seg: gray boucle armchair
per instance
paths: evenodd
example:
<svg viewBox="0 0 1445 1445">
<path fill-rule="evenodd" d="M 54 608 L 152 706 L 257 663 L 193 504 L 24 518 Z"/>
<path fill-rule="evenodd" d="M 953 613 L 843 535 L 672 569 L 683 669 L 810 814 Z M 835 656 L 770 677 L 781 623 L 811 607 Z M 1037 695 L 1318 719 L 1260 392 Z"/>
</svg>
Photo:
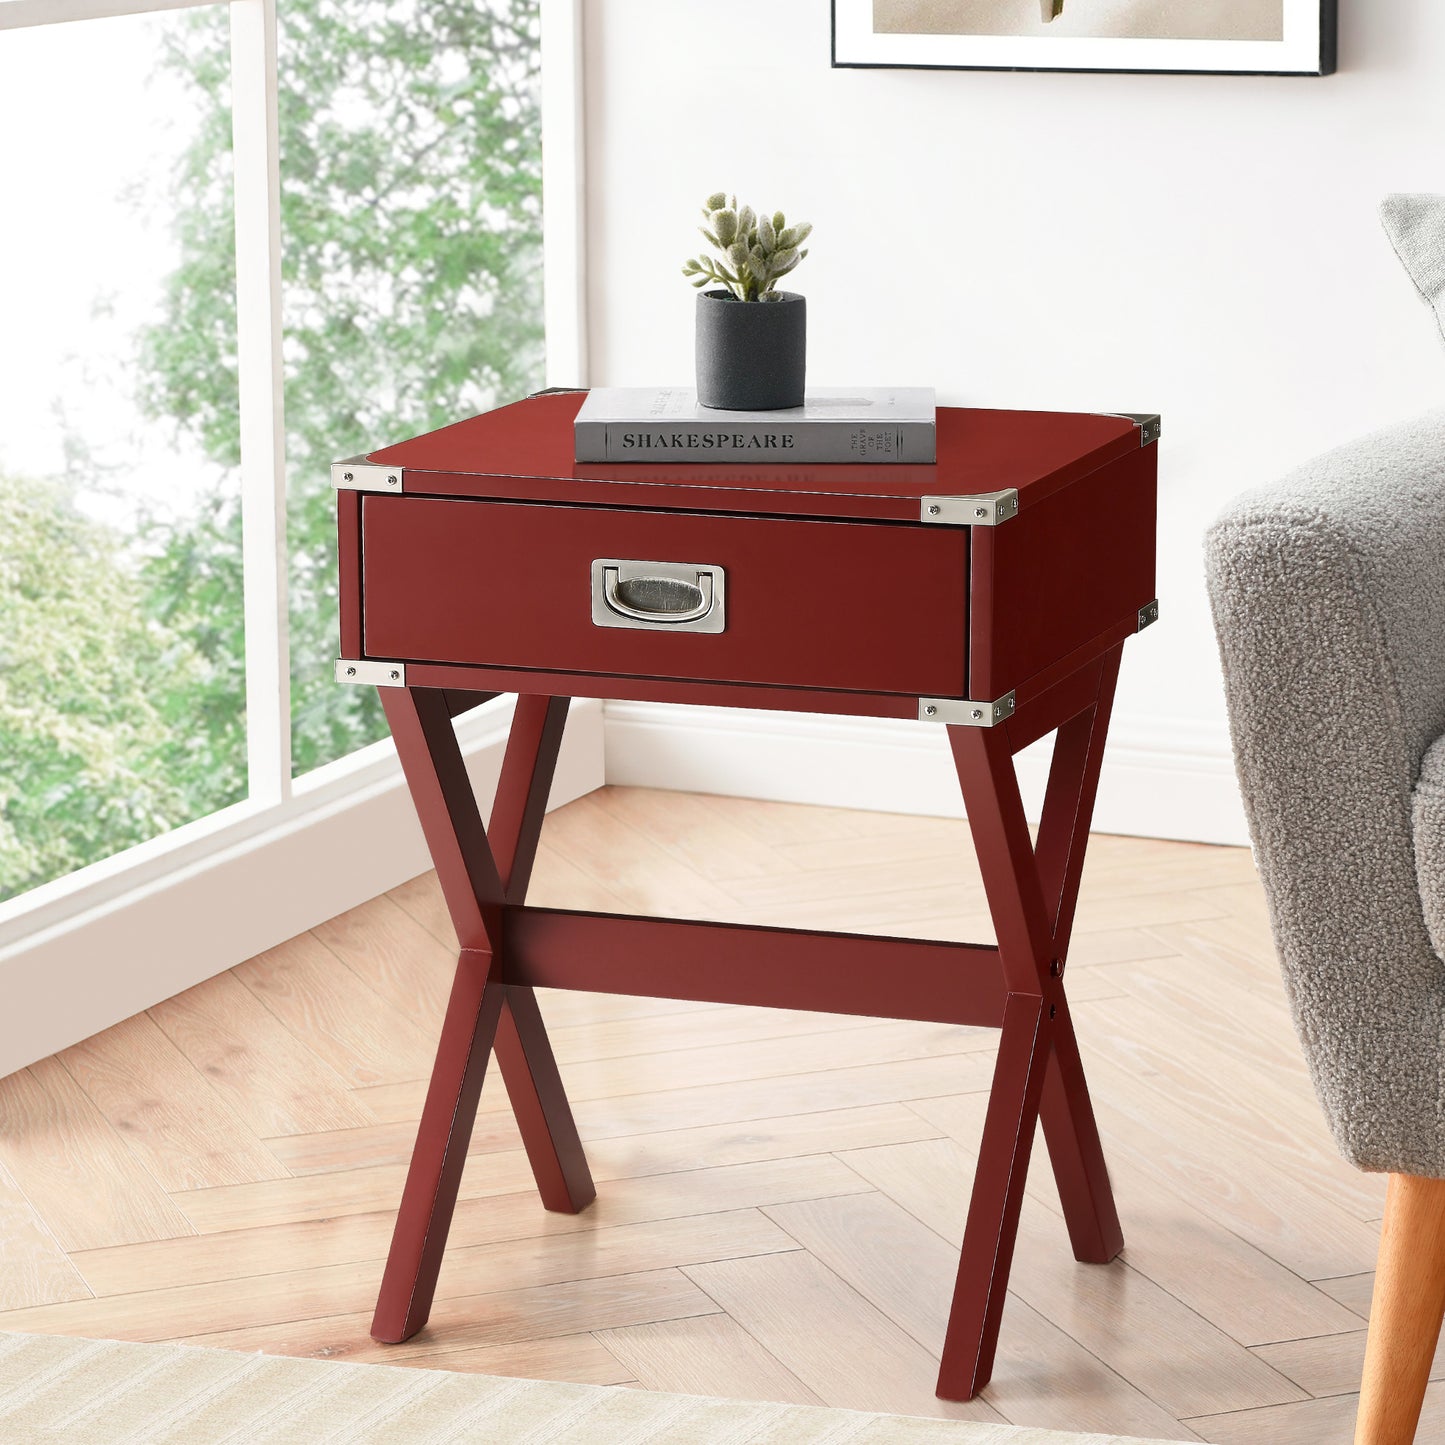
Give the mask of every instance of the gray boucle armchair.
<svg viewBox="0 0 1445 1445">
<path fill-rule="evenodd" d="M 1367 437 L 1314 461 L 1279 483 L 1238 498 L 1208 532 L 1206 562 L 1240 779 L 1291 1008 L 1320 1100 L 1342 1152 L 1360 1168 L 1391 1173 L 1356 1440 L 1376 1445 L 1412 1439 L 1445 1302 L 1445 825 L 1445 411 Z"/>
</svg>

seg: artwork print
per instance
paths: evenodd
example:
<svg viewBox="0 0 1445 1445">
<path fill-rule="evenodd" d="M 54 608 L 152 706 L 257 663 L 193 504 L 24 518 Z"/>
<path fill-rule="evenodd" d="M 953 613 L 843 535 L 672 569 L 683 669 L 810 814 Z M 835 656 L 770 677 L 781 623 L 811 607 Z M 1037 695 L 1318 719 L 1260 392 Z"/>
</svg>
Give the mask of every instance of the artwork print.
<svg viewBox="0 0 1445 1445">
<path fill-rule="evenodd" d="M 1334 70 L 1335 0 L 833 0 L 833 65 L 936 68 L 1190 71 L 1319 75 Z"/>
</svg>

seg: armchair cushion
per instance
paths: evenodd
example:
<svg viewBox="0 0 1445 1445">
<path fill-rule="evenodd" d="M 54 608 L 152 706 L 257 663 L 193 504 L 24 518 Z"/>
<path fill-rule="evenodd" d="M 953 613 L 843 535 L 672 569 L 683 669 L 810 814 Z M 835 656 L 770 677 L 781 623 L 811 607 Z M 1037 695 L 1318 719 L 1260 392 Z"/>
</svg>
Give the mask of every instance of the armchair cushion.
<svg viewBox="0 0 1445 1445">
<path fill-rule="evenodd" d="M 1416 871 L 1425 918 L 1436 954 L 1445 961 L 1445 735 L 1434 742 L 1423 759 L 1413 798 L 1412 814 Z"/>
<path fill-rule="evenodd" d="M 1445 1176 L 1445 967 L 1432 942 L 1416 867 L 1415 808 L 1431 806 L 1416 790 L 1427 753 L 1445 729 L 1445 413 L 1436 413 L 1352 443 L 1306 466 L 1283 481 L 1235 500 L 1209 532 L 1206 561 L 1239 775 L 1290 1003 L 1317 1090 L 1342 1152 L 1362 1168 Z"/>
</svg>

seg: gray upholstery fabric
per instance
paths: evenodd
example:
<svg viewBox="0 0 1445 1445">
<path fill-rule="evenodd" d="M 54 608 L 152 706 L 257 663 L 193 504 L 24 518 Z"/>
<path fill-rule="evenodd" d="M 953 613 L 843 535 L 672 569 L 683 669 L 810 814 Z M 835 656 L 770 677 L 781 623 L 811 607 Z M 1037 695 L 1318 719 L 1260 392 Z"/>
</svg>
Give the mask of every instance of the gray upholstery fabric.
<svg viewBox="0 0 1445 1445">
<path fill-rule="evenodd" d="M 1445 195 L 1421 194 L 1393 194 L 1385 198 L 1380 207 L 1381 220 L 1392 245 L 1423 300 L 1433 308 L 1441 335 L 1445 339 Z"/>
<path fill-rule="evenodd" d="M 1207 534 L 1206 561 L 1238 768 L 1288 994 L 1317 1091 L 1341 1149 L 1360 1168 L 1445 1176 L 1444 1038 L 1445 967 L 1430 938 L 1416 868 L 1415 833 L 1438 825 L 1436 782 L 1445 764 L 1436 751 L 1431 780 L 1416 793 L 1425 754 L 1445 732 L 1445 412 L 1438 412 L 1352 443 L 1233 503 Z M 1438 868 L 1442 848 L 1436 833 L 1434 863 L 1421 851 L 1421 867 Z M 1436 871 L 1431 876 L 1433 910 L 1445 887 Z"/>
<path fill-rule="evenodd" d="M 1417 877 L 1425 918 L 1436 953 L 1445 959 L 1445 737 L 1440 737 L 1431 747 L 1423 760 L 1413 800 L 1413 830 Z"/>
</svg>

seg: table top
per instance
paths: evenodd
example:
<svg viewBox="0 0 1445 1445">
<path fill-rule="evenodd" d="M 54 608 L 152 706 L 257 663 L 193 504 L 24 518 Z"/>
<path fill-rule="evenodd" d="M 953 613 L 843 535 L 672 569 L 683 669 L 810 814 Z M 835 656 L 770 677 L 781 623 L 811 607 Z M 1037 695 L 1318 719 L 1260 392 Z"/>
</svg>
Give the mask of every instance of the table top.
<svg viewBox="0 0 1445 1445">
<path fill-rule="evenodd" d="M 673 508 L 772 515 L 919 521 L 921 498 L 1017 490 L 1020 511 L 1140 446 L 1140 427 L 1126 415 L 944 408 L 937 411 L 938 461 L 934 464 L 829 464 L 741 465 L 735 462 L 579 463 L 573 460 L 573 424 L 583 392 L 538 395 L 369 454 L 368 463 L 404 469 L 403 492 L 628 507 Z"/>
</svg>

